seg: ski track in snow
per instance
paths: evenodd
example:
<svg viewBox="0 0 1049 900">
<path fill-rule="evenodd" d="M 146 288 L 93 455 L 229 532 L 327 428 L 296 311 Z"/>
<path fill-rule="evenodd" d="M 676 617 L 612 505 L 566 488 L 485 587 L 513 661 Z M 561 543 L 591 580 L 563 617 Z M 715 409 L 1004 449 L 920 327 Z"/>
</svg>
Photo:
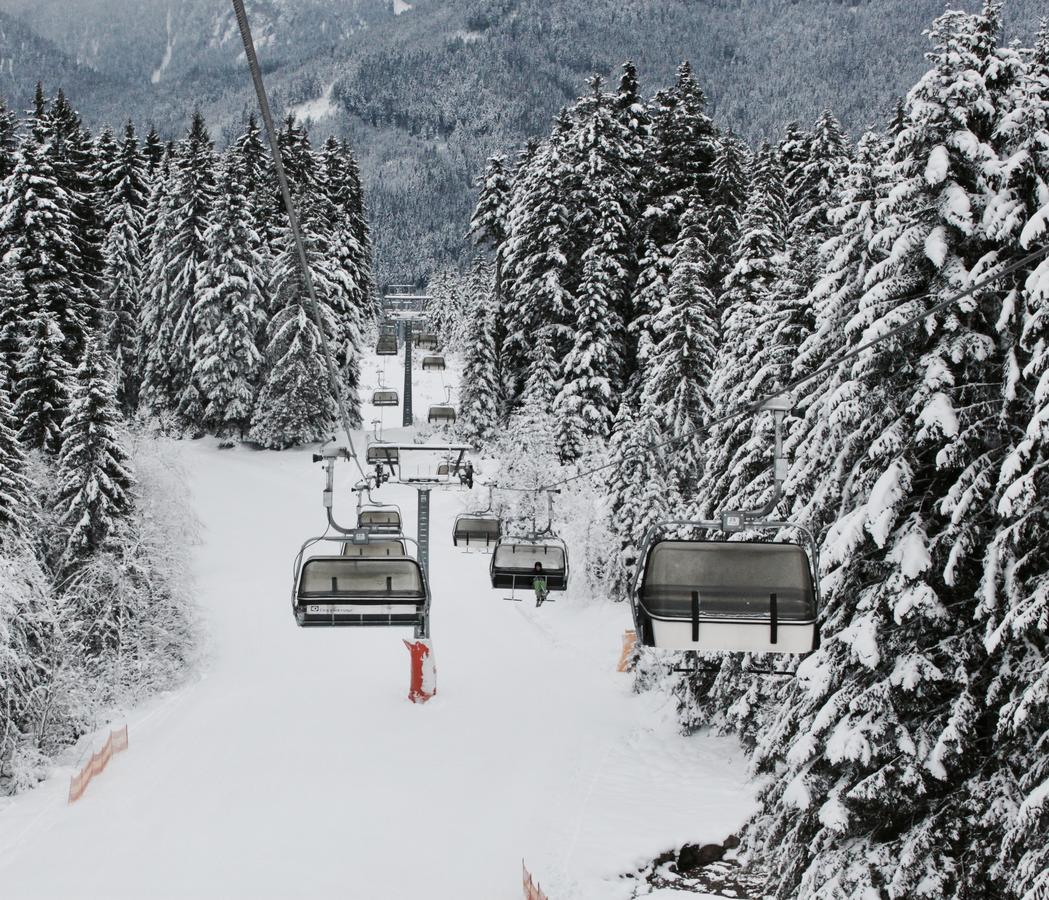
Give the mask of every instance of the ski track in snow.
<svg viewBox="0 0 1049 900">
<path fill-rule="evenodd" d="M 531 602 L 509 603 L 488 585 L 488 554 L 458 552 L 449 541 L 452 519 L 468 502 L 458 489 L 434 490 L 431 539 L 432 622 L 438 696 L 424 707 L 406 701 L 410 657 L 401 642 L 411 630 L 299 629 L 290 612 L 291 567 L 300 543 L 323 530 L 322 469 L 310 463 L 310 449 L 282 453 L 217 449 L 212 440 L 182 444 L 205 539 L 193 552 L 199 600 L 207 629 L 207 665 L 190 686 L 147 703 L 130 717 L 130 745 L 70 808 L 64 804 L 72 765 L 0 808 L 0 894 L 6 900 L 77 897 L 136 898 L 304 898 L 502 900 L 519 899 L 522 857 L 552 900 L 628 900 L 637 882 L 618 877 L 684 841 L 719 841 L 738 828 L 754 806 L 744 756 L 733 739 L 705 734 L 684 738 L 676 732 L 672 701 L 654 694 L 633 695 L 630 676 L 615 673 L 628 607 L 573 599 L 572 590 L 537 610 Z M 457 378 L 455 364 L 445 374 L 416 372 L 415 407 L 417 421 Z M 408 534 L 415 534 L 416 498 L 413 489 L 387 484 L 375 496 L 400 503 Z M 354 467 L 343 462 L 338 470 L 337 519 L 352 519 Z M 364 408 L 365 423 L 383 415 L 388 439 L 408 439 L 400 424 L 401 410 Z M 362 395 L 370 398 L 379 359 L 362 365 Z M 399 388 L 402 371 L 392 360 L 385 382 Z"/>
</svg>

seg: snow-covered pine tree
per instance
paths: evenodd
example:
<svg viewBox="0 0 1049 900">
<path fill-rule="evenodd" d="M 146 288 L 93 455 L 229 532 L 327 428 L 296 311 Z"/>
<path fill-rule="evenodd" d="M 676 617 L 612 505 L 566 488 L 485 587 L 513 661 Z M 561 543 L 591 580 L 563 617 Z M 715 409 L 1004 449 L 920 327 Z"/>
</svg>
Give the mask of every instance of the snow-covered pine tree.
<svg viewBox="0 0 1049 900">
<path fill-rule="evenodd" d="M 202 419 L 203 427 L 223 438 L 243 436 L 249 425 L 261 378 L 262 356 L 256 344 L 256 336 L 262 329 L 264 294 L 261 280 L 264 269 L 260 238 L 253 226 L 252 204 L 243 181 L 243 160 L 238 152 L 227 154 L 220 172 L 217 196 L 204 238 L 207 249 L 193 312 L 194 317 L 193 380 L 198 386 L 205 406 Z"/>
<path fill-rule="evenodd" d="M 48 765 L 40 746 L 48 710 L 48 682 L 51 678 L 51 659 L 59 629 L 50 579 L 30 541 L 10 532 L 2 538 L 3 552 L 0 556 L 0 709 L 4 709 L 4 727 L 0 729 L 0 790 L 27 790 L 47 776 Z"/>
<path fill-rule="evenodd" d="M 93 200 L 96 216 L 103 226 L 108 222 L 111 211 L 111 200 L 116 184 L 116 166 L 119 148 L 111 126 L 105 125 L 94 139 L 92 150 L 92 160 Z"/>
<path fill-rule="evenodd" d="M 709 236 L 706 230 L 707 209 L 695 198 L 682 217 L 681 230 L 673 249 L 666 304 L 657 317 L 654 330 L 660 337 L 644 375 L 643 395 L 646 413 L 655 416 L 665 437 L 676 442 L 665 453 L 674 485 L 683 496 L 690 496 L 699 476 L 704 425 L 710 411 L 709 387 L 718 345 L 718 317 L 712 258 L 707 248 Z"/>
<path fill-rule="evenodd" d="M 68 574 L 94 554 L 107 549 L 115 532 L 132 507 L 131 489 L 134 481 L 117 427 L 119 417 L 112 384 L 93 344 L 89 342 L 75 377 L 68 415 L 62 426 L 62 445 L 56 475 L 58 520 L 62 533 L 62 546 L 58 554 L 58 568 Z"/>
<path fill-rule="evenodd" d="M 528 369 L 531 357 L 531 344 L 539 327 L 547 327 L 557 355 L 563 357 L 571 340 L 575 281 L 573 267 L 578 260 L 578 240 L 573 231 L 573 213 L 569 203 L 576 175 L 569 163 L 569 143 L 573 125 L 569 114 L 565 111 L 555 119 L 552 136 L 523 159 L 514 178 L 508 216 L 506 248 L 503 260 L 503 308 L 506 321 L 506 338 L 501 348 L 504 375 L 510 397 L 516 395 Z"/>
<path fill-rule="evenodd" d="M 732 252 L 738 239 L 740 222 L 747 196 L 748 186 L 748 171 L 751 165 L 750 153 L 745 144 L 731 132 L 720 135 L 710 177 L 711 184 L 708 203 L 710 211 L 708 225 L 711 240 L 709 248 L 715 263 L 714 274 L 719 284 L 724 279 L 731 267 Z"/>
<path fill-rule="evenodd" d="M 881 257 L 871 247 L 877 227 L 875 211 L 884 178 L 878 171 L 888 150 L 883 137 L 868 131 L 857 144 L 855 156 L 827 215 L 828 224 L 838 232 L 824 242 L 817 253 L 818 277 L 804 304 L 811 307 L 815 328 L 798 349 L 791 377 L 813 372 L 840 353 L 850 335 L 863 326 L 854 323 L 867 274 L 874 261 Z M 785 442 L 786 457 L 793 460 L 784 487 L 784 508 L 792 509 L 792 517 L 819 533 L 837 513 L 837 506 L 849 468 L 872 436 L 865 434 L 863 393 L 847 367 L 840 367 L 805 385 L 797 395 L 797 414 Z"/>
<path fill-rule="evenodd" d="M 65 362 L 63 337 L 49 312 L 41 310 L 32 317 L 23 349 L 16 368 L 14 420 L 19 426 L 18 438 L 25 447 L 57 453 L 63 440 L 62 427 L 68 408 L 72 374 Z"/>
<path fill-rule="evenodd" d="M 265 352 L 267 372 L 263 387 L 257 399 L 249 437 L 265 447 L 279 449 L 319 440 L 330 435 L 337 411 L 317 329 L 305 287 L 298 257 L 290 232 L 286 230 L 283 243 L 284 249 L 274 262 L 274 301 L 279 310 L 267 326 L 268 342 Z M 313 218 L 304 217 L 301 225 L 322 320 L 330 342 L 341 328 L 327 301 L 334 286 L 330 264 L 323 253 L 323 241 L 317 234 L 317 224 Z"/>
<path fill-rule="evenodd" d="M 150 123 L 149 129 L 142 145 L 142 155 L 145 167 L 146 177 L 151 183 L 165 155 L 165 146 L 158 133 L 154 124 Z"/>
<path fill-rule="evenodd" d="M 661 448 L 667 439 L 658 426 L 659 414 L 645 399 L 639 409 L 629 402 L 622 403 L 616 417 L 609 444 L 609 455 L 613 463 L 608 476 L 609 519 L 612 529 L 619 540 L 619 551 L 613 561 L 614 573 L 611 581 L 615 599 L 624 599 L 635 574 L 642 543 L 649 528 L 661 521 L 666 521 L 677 506 L 677 498 L 673 483 L 664 477 L 667 459 Z"/>
<path fill-rule="evenodd" d="M 98 290 L 103 264 L 101 249 L 106 232 L 95 178 L 98 168 L 92 136 L 82 124 L 81 118 L 60 89 L 47 111 L 44 121 L 44 143 L 41 149 L 51 165 L 59 187 L 69 199 L 72 221 L 76 223 L 72 233 L 77 252 L 71 261 L 76 265 L 68 270 L 68 276 L 75 286 L 88 328 L 96 327 L 101 317 Z M 82 348 L 78 344 L 75 357 L 69 361 L 75 366 Z"/>
<path fill-rule="evenodd" d="M 60 186 L 48 155 L 31 139 L 21 145 L 14 171 L 3 183 L 3 195 L 0 207 L 0 242 L 5 267 L 18 274 L 21 284 L 19 290 L 23 298 L 22 308 L 28 315 L 35 311 L 46 310 L 63 335 L 63 352 L 67 361 L 74 359 L 82 346 L 91 318 L 90 304 L 85 301 L 82 281 L 75 275 L 81 267 L 76 236 L 75 215 L 71 198 Z M 7 328 L 19 326 L 4 322 Z"/>
<path fill-rule="evenodd" d="M 24 535 L 31 530 L 30 518 L 33 490 L 25 472 L 25 456 L 23 447 L 14 428 L 15 423 L 13 406 L 10 399 L 8 384 L 10 379 L 6 372 L 0 372 L 0 444 L 0 549 L 4 549 L 6 535 L 19 534 Z"/>
<path fill-rule="evenodd" d="M 616 338 L 623 324 L 615 312 L 623 294 L 627 273 L 621 263 L 623 248 L 627 241 L 628 224 L 621 208 L 611 192 L 603 201 L 598 227 L 601 233 L 582 258 L 582 275 L 575 303 L 577 312 L 572 346 L 565 358 L 563 382 L 553 408 L 558 422 L 558 443 L 561 459 L 567 463 L 579 457 L 587 440 L 607 438 L 617 405 L 614 390 L 618 385 L 620 362 Z"/>
<path fill-rule="evenodd" d="M 994 707 L 986 703 L 987 666 L 975 617 L 982 571 L 981 552 L 993 535 L 993 469 L 1004 445 L 996 393 L 1007 373 L 995 330 L 1001 300 L 992 289 L 958 303 L 858 358 L 851 371 L 861 390 L 867 436 L 845 479 L 840 511 L 824 542 L 825 634 L 832 636 L 799 670 L 798 683 L 787 686 L 777 716 L 758 743 L 757 764 L 775 774 L 762 798 L 763 810 L 748 839 L 774 870 L 778 897 L 804 896 L 834 886 L 838 896 L 1000 897 L 990 878 L 982 769 L 993 753 Z M 981 15 L 947 11 L 933 25 L 933 68 L 908 95 L 887 164 L 893 190 L 879 204 L 875 246 L 887 254 L 870 268 L 851 346 L 929 308 L 972 280 L 991 248 L 977 227 L 987 202 L 985 175 L 993 161 L 994 101 L 986 81 L 993 62 L 985 33 L 997 36 L 1000 9 L 990 4 Z"/>
<path fill-rule="evenodd" d="M 0 96 L 0 184 L 14 171 L 19 143 L 18 136 L 18 123 L 16 115 L 7 105 L 4 99 Z"/>
<path fill-rule="evenodd" d="M 161 276 L 167 288 L 166 302 L 162 314 L 171 330 L 171 373 L 174 379 L 175 412 L 182 428 L 192 431 L 202 428 L 204 401 L 199 386 L 193 378 L 196 335 L 194 308 L 199 295 L 202 270 L 208 251 L 204 238 L 216 197 L 214 148 L 203 115 L 196 111 L 186 136 L 178 145 L 172 164 L 169 216 L 170 244 Z"/>
<path fill-rule="evenodd" d="M 774 340 L 787 353 L 794 353 L 814 329 L 813 309 L 806 299 L 817 282 L 819 247 L 838 232 L 828 220 L 829 207 L 848 168 L 850 149 L 840 125 L 829 110 L 824 109 L 811 132 L 784 143 L 780 153 L 785 161 L 784 179 L 789 220 L 782 273 L 775 291 L 775 303 L 784 310 L 784 319 Z"/>
<path fill-rule="evenodd" d="M 726 279 L 722 297 L 721 346 L 710 383 L 709 395 L 713 408 L 720 417 L 773 390 L 789 371 L 790 358 L 781 358 L 771 341 L 783 316 L 773 303 L 773 289 L 778 276 L 783 243 L 783 216 L 781 173 L 774 151 L 765 145 L 755 158 L 751 188 L 735 252 L 733 267 Z M 771 446 L 769 416 L 740 416 L 712 427 L 703 449 L 704 471 L 696 493 L 701 518 L 714 518 L 728 502 L 741 506 L 753 506 L 758 496 L 772 484 L 767 477 Z"/>
<path fill-rule="evenodd" d="M 140 341 L 138 327 L 142 310 L 143 262 L 141 257 L 143 217 L 145 211 L 147 186 L 145 178 L 145 169 L 132 123 L 127 122 L 123 139 L 106 171 L 106 180 L 111 189 L 105 199 L 107 234 L 102 250 L 105 264 L 101 278 L 100 298 L 103 312 L 101 342 L 113 366 L 118 404 L 126 415 L 138 407 L 140 372 L 138 354 Z"/>
<path fill-rule="evenodd" d="M 127 415 L 137 409 L 139 397 L 139 333 L 138 326 L 141 309 L 142 262 L 139 254 L 140 222 L 137 213 L 130 203 L 124 202 L 114 214 L 114 219 L 103 248 L 105 262 L 101 290 L 103 313 L 101 340 L 113 369 L 118 406 Z"/>
<path fill-rule="evenodd" d="M 495 339 L 497 304 L 495 294 L 495 277 L 492 266 L 478 257 L 471 272 L 469 282 L 469 302 L 473 317 L 470 341 L 466 349 L 464 368 L 459 392 L 458 429 L 464 438 L 479 447 L 490 438 L 499 425 L 500 403 L 500 387 L 497 349 Z"/>
<path fill-rule="evenodd" d="M 106 196 L 102 198 L 105 215 L 104 221 L 107 228 L 112 228 L 115 216 L 125 217 L 119 207 L 125 203 L 132 208 L 140 219 L 145 213 L 148 202 L 150 185 L 146 159 L 139 145 L 134 124 L 129 120 L 126 124 L 122 138 L 109 165 L 105 168 L 103 177 L 110 186 Z"/>
<path fill-rule="evenodd" d="M 172 304 L 172 289 L 169 272 L 174 252 L 173 236 L 175 227 L 173 153 L 166 153 L 155 173 L 142 228 L 142 242 L 144 249 L 142 303 L 139 334 L 140 397 L 154 415 L 172 414 L 176 408 L 179 388 L 178 361 L 174 338 L 177 321 Z"/>
<path fill-rule="evenodd" d="M 994 736 L 996 759 L 983 779 L 986 807 L 993 816 L 987 827 L 1004 836 L 992 874 L 1014 897 L 1035 898 L 1049 891 L 1049 808 L 1044 787 L 1049 779 L 1049 645 L 1049 573 L 1044 550 L 1049 534 L 1049 477 L 1049 261 L 1044 258 L 1011 276 L 997 325 L 1002 332 L 1016 337 L 1003 388 L 1005 412 L 1016 433 L 998 474 L 995 495 L 1000 526 L 986 553 L 980 615 L 986 622 L 984 643 L 991 655 L 989 667 L 994 674 L 987 692 L 987 704 L 1000 710 Z M 1003 116 L 995 133 L 1000 168 L 992 182 L 995 188 L 983 220 L 990 237 L 1000 245 L 1000 262 L 1008 262 L 1034 249 L 1049 236 L 1049 22 L 1043 20 L 1034 48 L 1021 56 L 1012 48 L 998 48 L 994 79 L 1003 96 Z"/>
<path fill-rule="evenodd" d="M 715 127 L 705 112 L 705 96 L 695 79 L 691 65 L 686 61 L 678 68 L 676 85 L 658 92 L 650 105 L 651 124 L 644 137 L 643 159 L 638 167 L 644 174 L 639 177 L 640 203 L 642 207 L 639 269 L 629 306 L 627 327 L 630 338 L 626 343 L 626 374 L 628 379 L 636 369 L 643 371 L 648 362 L 653 346 L 661 339 L 654 321 L 665 305 L 673 244 L 679 235 L 681 219 L 692 197 L 705 198 L 713 187 L 712 172 L 718 144 Z"/>
</svg>

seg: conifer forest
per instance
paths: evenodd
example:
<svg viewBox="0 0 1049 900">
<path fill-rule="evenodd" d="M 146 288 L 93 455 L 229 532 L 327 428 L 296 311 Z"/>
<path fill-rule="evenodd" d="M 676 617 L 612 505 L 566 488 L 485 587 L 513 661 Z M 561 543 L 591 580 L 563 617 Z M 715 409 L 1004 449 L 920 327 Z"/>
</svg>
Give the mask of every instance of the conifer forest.
<svg viewBox="0 0 1049 900">
<path fill-rule="evenodd" d="M 37 69 L 32 102 L 0 100 L 0 898 L 94 896 L 110 881 L 64 881 L 39 861 L 55 854 L 112 878 L 118 896 L 308 896 L 517 898 L 525 855 L 526 898 L 601 900 L 700 896 L 784 900 L 1046 900 L 1049 896 L 1049 19 L 1007 20 L 1009 0 L 955 4 L 899 39 L 920 75 L 869 128 L 855 122 L 873 109 L 856 81 L 846 117 L 832 106 L 798 122 L 736 105 L 721 116 L 699 59 L 679 59 L 675 74 L 651 83 L 628 53 L 612 67 L 574 66 L 576 97 L 526 138 L 506 130 L 456 202 L 473 207 L 468 224 L 448 218 L 410 265 L 412 228 L 451 207 L 427 194 L 425 172 L 385 162 L 378 184 L 415 184 L 409 205 L 372 207 L 377 120 L 397 117 L 399 84 L 375 87 L 368 116 L 325 127 L 278 89 L 274 140 L 254 104 L 215 119 L 188 95 L 178 125 L 130 108 L 113 122 Z M 757 637 L 706 643 L 702 587 L 732 569 L 716 554 L 730 544 L 796 549 L 814 612 L 805 652 L 782 652 L 796 601 L 786 586 L 718 623 Z M 388 683 L 406 662 L 390 628 L 296 629 L 285 604 L 296 551 L 291 603 L 297 624 L 414 625 L 418 653 L 438 655 L 441 691 L 417 711 Z M 131 747 L 68 808 L 64 785 L 115 722 L 130 722 Z M 660 549 L 710 552 L 710 569 L 678 583 L 656 563 Z M 353 6 L 381 49 L 389 22 L 423 13 L 397 0 L 389 7 Z M 473 4 L 464 44 L 479 40 L 514 4 Z M 284 81 L 266 65 L 280 13 L 249 2 L 247 15 L 264 19 L 260 76 Z M 233 22 L 225 50 L 245 86 L 252 82 Z M 426 823 L 425 853 L 401 843 L 407 815 Z M 444 454 L 432 474 L 408 467 L 413 447 Z M 160 880 L 159 844 L 173 849 L 181 874 Z M 437 689 L 413 668 L 411 700 L 429 700 Z M 369 527 L 364 513 L 394 510 L 392 528 Z M 515 128 L 527 133 L 538 113 L 524 100 Z M 169 10 L 166 66 L 180 53 Z M 504 561 L 504 547 L 527 556 L 523 575 Z M 326 566 L 322 587 L 307 587 L 309 566 Z M 387 296 L 425 297 L 408 314 Z M 230 870 L 212 867 L 225 836 Z M 374 586 L 360 573 L 387 564 Z"/>
</svg>

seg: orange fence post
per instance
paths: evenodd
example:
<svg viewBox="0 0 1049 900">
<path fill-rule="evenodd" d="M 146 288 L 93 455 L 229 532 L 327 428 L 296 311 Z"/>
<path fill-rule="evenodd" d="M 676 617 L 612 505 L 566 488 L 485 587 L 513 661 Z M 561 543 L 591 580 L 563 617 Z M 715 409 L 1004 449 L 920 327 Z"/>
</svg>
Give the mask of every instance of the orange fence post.
<svg viewBox="0 0 1049 900">
<path fill-rule="evenodd" d="M 631 658 L 635 648 L 637 639 L 635 630 L 625 630 L 623 638 L 623 645 L 619 662 L 617 668 L 617 672 L 627 672 L 632 669 Z"/>
<path fill-rule="evenodd" d="M 422 639 L 413 641 L 403 640 L 411 655 L 411 677 L 408 698 L 412 703 L 425 703 L 436 694 L 436 673 L 432 645 L 430 639 Z"/>
</svg>

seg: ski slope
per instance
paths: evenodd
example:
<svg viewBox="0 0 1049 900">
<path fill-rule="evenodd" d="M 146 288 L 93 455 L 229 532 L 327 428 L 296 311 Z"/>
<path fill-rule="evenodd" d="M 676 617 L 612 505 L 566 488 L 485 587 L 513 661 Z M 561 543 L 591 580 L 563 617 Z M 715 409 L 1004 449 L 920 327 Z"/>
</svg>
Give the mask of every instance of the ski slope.
<svg viewBox="0 0 1049 900">
<path fill-rule="evenodd" d="M 488 586 L 488 556 L 451 547 L 451 521 L 467 501 L 458 488 L 432 494 L 432 628 L 439 694 L 424 707 L 408 703 L 409 656 L 401 641 L 410 630 L 297 629 L 290 610 L 291 566 L 302 540 L 323 532 L 322 469 L 310 463 L 310 449 L 282 453 L 217 449 L 213 441 L 182 445 L 204 538 L 192 556 L 207 635 L 206 664 L 189 686 L 160 698 L 129 716 L 130 745 L 73 807 L 64 803 L 75 756 L 40 788 L 0 805 L 0 898 L 33 898 L 428 898 L 432 900 L 517 900 L 522 857 L 552 900 L 628 900 L 635 883 L 618 877 L 682 842 L 720 841 L 737 829 L 753 807 L 743 754 L 730 737 L 677 735 L 672 707 L 656 695 L 634 696 L 630 676 L 615 673 L 622 632 L 631 625 L 625 605 L 574 600 L 572 588 L 554 604 L 512 603 Z M 457 376 L 416 372 L 416 420 Z M 400 503 L 409 534 L 415 534 L 415 490 L 387 484 L 376 497 Z M 342 520 L 352 519 L 352 466 L 342 463 L 335 511 Z M 366 400 L 375 384 L 375 358 L 363 367 Z M 389 385 L 402 388 L 396 359 L 387 363 Z M 385 410 L 386 425 L 399 424 L 401 409 Z M 407 432 L 390 428 L 386 438 L 407 438 Z"/>
</svg>

